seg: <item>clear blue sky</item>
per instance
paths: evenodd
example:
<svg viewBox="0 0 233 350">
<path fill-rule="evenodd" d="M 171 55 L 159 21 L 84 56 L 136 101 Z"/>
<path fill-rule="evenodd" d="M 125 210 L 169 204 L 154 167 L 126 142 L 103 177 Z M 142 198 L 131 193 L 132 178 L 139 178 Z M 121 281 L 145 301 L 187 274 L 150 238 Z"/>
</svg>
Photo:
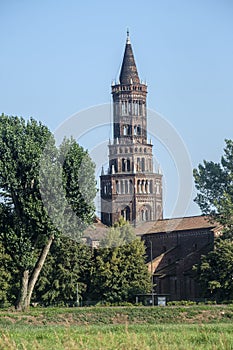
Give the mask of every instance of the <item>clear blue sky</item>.
<svg viewBox="0 0 233 350">
<path fill-rule="evenodd" d="M 204 159 L 216 161 L 220 159 L 224 145 L 224 138 L 232 138 L 233 126 L 233 2 L 229 0 L 182 0 L 114 1 L 42 0 L 38 1 L 22 0 L 0 0 L 0 112 L 10 115 L 17 115 L 27 118 L 31 116 L 45 123 L 52 131 L 69 116 L 80 110 L 98 104 L 110 102 L 111 81 L 117 77 L 122 59 L 126 35 L 126 29 L 129 28 L 139 74 L 142 79 L 146 79 L 148 86 L 148 107 L 161 113 L 175 128 L 183 140 L 190 155 L 193 167 L 197 166 Z M 164 164 L 168 192 L 173 186 L 172 166 Z M 165 216 L 171 215 L 172 198 L 167 197 L 165 208 Z M 185 215 L 199 214 L 199 209 L 192 204 Z M 163 164 L 163 151 L 159 154 L 160 146 L 155 144 L 156 157 Z"/>
</svg>

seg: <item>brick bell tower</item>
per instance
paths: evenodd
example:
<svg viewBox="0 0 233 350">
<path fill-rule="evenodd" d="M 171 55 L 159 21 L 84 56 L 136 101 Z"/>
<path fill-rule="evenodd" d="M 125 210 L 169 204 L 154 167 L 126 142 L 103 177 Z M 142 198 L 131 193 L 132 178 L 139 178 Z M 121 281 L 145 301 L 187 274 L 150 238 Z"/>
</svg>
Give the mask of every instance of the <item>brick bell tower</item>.
<svg viewBox="0 0 233 350">
<path fill-rule="evenodd" d="M 135 225 L 141 224 L 146 221 L 153 221 L 163 218 L 162 189 L 162 175 L 153 171 L 153 163 L 152 144 L 147 142 L 147 109 L 146 105 L 147 89 L 147 85 L 141 82 L 139 78 L 128 31 L 124 55 L 119 78 L 119 82 L 112 84 L 113 108 L 113 142 L 109 141 L 109 168 L 106 175 L 103 169 L 100 177 L 101 195 L 101 223 L 111 226 L 122 216 L 131 223 Z"/>
</svg>

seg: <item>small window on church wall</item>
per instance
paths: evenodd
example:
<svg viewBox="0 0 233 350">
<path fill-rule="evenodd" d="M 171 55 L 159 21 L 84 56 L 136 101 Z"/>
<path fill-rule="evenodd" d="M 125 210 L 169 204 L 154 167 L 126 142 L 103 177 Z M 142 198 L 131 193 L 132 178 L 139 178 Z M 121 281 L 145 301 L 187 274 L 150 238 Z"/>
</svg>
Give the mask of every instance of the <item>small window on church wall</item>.
<svg viewBox="0 0 233 350">
<path fill-rule="evenodd" d="M 122 162 L 122 170 L 124 173 L 125 169 L 125 159 L 123 157 Z"/>
<path fill-rule="evenodd" d="M 136 137 L 137 133 L 137 126 L 134 126 L 134 134 Z"/>
<path fill-rule="evenodd" d="M 130 115 L 132 111 L 132 103 L 133 102 L 129 101 L 128 106 L 128 111 Z"/>
<path fill-rule="evenodd" d="M 127 171 L 130 171 L 130 159 L 127 159 Z"/>
<path fill-rule="evenodd" d="M 116 182 L 116 192 L 117 194 L 120 193 L 120 189 L 118 179 Z"/>
<path fill-rule="evenodd" d="M 140 158 L 137 158 L 137 171 L 141 171 L 141 169 Z"/>
<path fill-rule="evenodd" d="M 116 159 L 115 160 L 114 162 L 115 172 L 118 172 L 118 163 Z"/>
<path fill-rule="evenodd" d="M 138 126 L 137 127 L 137 135 L 141 135 L 141 129 L 140 125 Z"/>
<path fill-rule="evenodd" d="M 145 214 L 144 210 L 141 210 L 141 220 L 144 221 L 145 221 Z"/>
</svg>

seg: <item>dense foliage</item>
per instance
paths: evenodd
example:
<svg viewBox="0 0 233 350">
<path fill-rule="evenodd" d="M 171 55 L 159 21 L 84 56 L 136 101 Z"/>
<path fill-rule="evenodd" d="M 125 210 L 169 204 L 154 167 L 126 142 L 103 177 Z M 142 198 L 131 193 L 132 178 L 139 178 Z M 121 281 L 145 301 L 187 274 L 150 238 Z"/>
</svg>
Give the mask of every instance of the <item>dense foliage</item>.
<svg viewBox="0 0 233 350">
<path fill-rule="evenodd" d="M 91 250 L 88 246 L 78 243 L 67 237 L 60 237 L 62 238 L 54 242 L 52 246 L 41 273 L 32 300 L 46 306 L 49 305 L 69 305 L 71 306 L 76 305 L 77 301 L 81 305 L 86 295 L 87 285 L 90 279 L 90 274 L 92 262 L 91 254 Z M 77 287 L 78 289 L 78 296 L 77 293 Z"/>
<path fill-rule="evenodd" d="M 201 284 L 203 292 L 205 297 L 219 301 L 228 300 L 233 300 L 233 245 L 231 241 L 227 240 L 218 240 L 215 244 L 215 249 L 208 254 L 207 256 L 203 256 L 199 265 L 196 266 L 196 270 L 198 274 L 198 279 Z"/>
<path fill-rule="evenodd" d="M 221 229 L 222 234 L 216 239 L 215 244 L 214 251 L 210 252 L 207 256 L 203 256 L 200 263 L 195 268 L 198 273 L 198 278 L 202 286 L 204 296 L 220 300 L 229 300 L 233 298 L 233 210 L 233 140 L 226 140 L 226 146 L 224 150 L 224 154 L 221 159 L 220 163 L 204 161 L 204 165 L 200 164 L 194 171 L 195 182 L 198 193 L 195 200 L 199 205 L 203 213 L 209 215 L 210 219 L 218 223 Z"/>
<path fill-rule="evenodd" d="M 10 256 L 13 268 L 16 288 L 20 282 L 16 304 L 17 309 L 24 309 L 29 306 L 32 293 L 46 258 L 54 239 L 62 233 L 78 237 L 85 224 L 91 222 L 94 212 L 93 200 L 96 192 L 95 186 L 94 165 L 86 152 L 73 140 L 65 140 L 61 146 L 57 149 L 53 136 L 47 127 L 32 119 L 26 121 L 22 118 L 1 115 L 0 120 L 0 188 L 1 192 L 0 215 L 0 238 L 6 254 Z M 75 225 L 78 221 L 79 226 Z"/>
<path fill-rule="evenodd" d="M 233 140 L 226 140 L 226 146 L 224 150 L 224 154 L 221 159 L 220 163 L 215 163 L 211 161 L 206 161 L 198 166 L 198 169 L 194 169 L 194 175 L 195 183 L 198 193 L 195 200 L 200 207 L 203 213 L 211 216 L 223 226 L 223 230 L 224 236 L 232 238 L 233 228 Z"/>
<path fill-rule="evenodd" d="M 147 267 L 145 263 L 145 247 L 143 242 L 135 236 L 131 225 L 121 220 L 117 226 L 110 228 L 110 229 L 106 238 L 102 242 L 102 247 L 95 254 L 93 267 L 90 293 L 93 299 L 100 300 L 109 303 L 118 303 L 126 301 L 135 302 L 135 294 L 145 293 L 150 290 L 150 278 Z"/>
</svg>

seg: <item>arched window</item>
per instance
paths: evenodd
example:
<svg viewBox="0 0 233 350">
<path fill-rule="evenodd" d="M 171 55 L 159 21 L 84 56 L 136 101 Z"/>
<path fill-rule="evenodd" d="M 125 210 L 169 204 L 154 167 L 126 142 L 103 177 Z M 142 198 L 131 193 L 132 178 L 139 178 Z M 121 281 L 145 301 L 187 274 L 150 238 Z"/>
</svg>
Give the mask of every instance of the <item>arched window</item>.
<svg viewBox="0 0 233 350">
<path fill-rule="evenodd" d="M 146 206 L 148 205 L 144 206 L 143 206 L 140 211 L 140 217 L 141 221 L 150 221 L 151 219 L 151 210 L 150 206 Z"/>
<path fill-rule="evenodd" d="M 143 208 L 141 211 L 141 220 L 144 221 L 145 221 L 145 212 Z"/>
<path fill-rule="evenodd" d="M 126 207 L 125 208 L 121 210 L 121 215 L 126 221 L 130 221 L 130 209 L 128 206 Z"/>
</svg>

